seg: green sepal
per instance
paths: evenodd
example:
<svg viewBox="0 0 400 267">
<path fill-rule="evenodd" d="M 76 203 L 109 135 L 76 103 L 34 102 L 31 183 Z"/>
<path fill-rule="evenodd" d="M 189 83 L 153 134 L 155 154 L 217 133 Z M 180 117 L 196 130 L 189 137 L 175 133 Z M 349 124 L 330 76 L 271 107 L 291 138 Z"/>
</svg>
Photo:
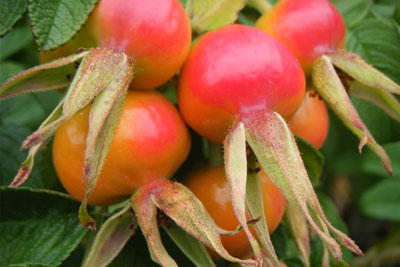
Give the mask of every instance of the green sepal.
<svg viewBox="0 0 400 267">
<path fill-rule="evenodd" d="M 349 238 L 330 224 L 323 212 L 308 176 L 297 147 L 295 141 L 294 137 L 283 118 L 278 113 L 267 111 L 268 112 L 261 111 L 257 113 L 253 113 L 242 119 L 244 123 L 246 132 L 246 139 L 256 156 L 265 172 L 286 197 L 287 201 L 301 210 L 313 229 L 319 236 L 337 261 L 342 258 L 342 254 L 340 246 L 330 234 L 331 232 L 339 242 L 357 254 L 363 254 L 357 245 Z"/>
<path fill-rule="evenodd" d="M 355 80 L 369 87 L 378 88 L 390 93 L 400 94 L 400 86 L 398 85 L 388 77 L 384 74 L 373 67 L 363 60 L 361 57 L 354 53 L 348 51 L 342 50 L 338 50 L 333 53 L 326 56 L 330 58 L 333 65 L 340 69 L 344 72 L 350 76 Z"/>
<path fill-rule="evenodd" d="M 381 109 L 389 116 L 400 123 L 400 102 L 390 93 L 380 88 L 376 88 L 367 86 L 355 80 L 350 80 L 344 83 L 348 86 L 348 91 L 350 95 L 360 98 L 369 102 L 375 105 Z"/>
<path fill-rule="evenodd" d="M 310 254 L 310 235 L 306 221 L 306 218 L 300 209 L 288 202 L 285 209 L 284 221 L 288 226 L 289 230 L 295 241 L 298 252 L 299 257 L 305 266 L 308 267 L 310 266 L 310 262 L 309 258 Z M 326 247 L 323 248 L 326 249 Z"/>
<path fill-rule="evenodd" d="M 112 50 L 102 49 L 91 49 L 82 61 L 64 99 L 63 110 L 63 114 L 56 120 L 41 128 L 28 137 L 22 144 L 22 149 L 28 148 L 38 143 L 45 141 L 54 134 L 58 127 L 64 123 L 76 113 L 87 105 L 103 90 L 107 88 L 124 67 L 127 62 L 124 58 L 126 55 Z"/>
<path fill-rule="evenodd" d="M 185 8 L 187 13 L 190 18 L 193 31 L 200 33 L 208 32 L 232 23 L 237 19 L 237 15 L 241 9 L 245 6 L 246 0 L 187 0 Z"/>
<path fill-rule="evenodd" d="M 344 123 L 346 127 L 350 129 L 360 140 L 359 148 L 360 154 L 364 145 L 368 145 L 376 154 L 380 158 L 385 169 L 388 173 L 392 174 L 391 160 L 383 149 L 375 140 L 357 113 L 340 79 L 335 70 L 330 57 L 323 55 L 316 60 L 313 67 L 313 82 L 316 90 L 336 114 Z"/>
<path fill-rule="evenodd" d="M 259 175 L 255 172 L 250 172 L 247 174 L 246 193 L 246 206 L 248 213 L 254 219 L 258 219 L 258 221 L 252 226 L 255 231 L 262 248 L 266 254 L 264 258 L 266 262 L 267 266 L 280 266 L 280 264 L 274 248 L 269 234 L 268 227 L 264 212 L 263 203 L 263 198 L 262 191 L 260 186 Z M 256 160 L 253 156 L 249 158 L 248 168 L 253 170 L 257 168 Z"/>
<path fill-rule="evenodd" d="M 130 201 L 136 215 L 137 221 L 142 231 L 148 245 L 151 257 L 153 261 L 163 266 L 177 267 L 176 263 L 169 255 L 162 243 L 158 227 L 157 220 L 157 208 L 153 202 L 151 198 L 151 191 L 147 186 L 138 190 L 133 196 Z"/>
<path fill-rule="evenodd" d="M 67 88 L 76 71 L 74 64 L 86 56 L 90 52 L 86 51 L 81 53 L 60 59 L 44 64 L 32 68 L 22 72 L 3 83 L 0 87 L 0 99 L 7 98 L 26 93 L 62 89 Z"/>
<path fill-rule="evenodd" d="M 83 263 L 82 267 L 105 267 L 118 255 L 134 232 L 135 230 L 136 222 L 132 213 L 130 203 L 121 210 L 109 218 L 104 223 L 97 234 L 88 254 Z"/>
<path fill-rule="evenodd" d="M 112 55 L 111 60 L 118 60 L 114 66 L 114 77 L 111 78 L 103 89 L 95 98 L 89 116 L 89 128 L 87 138 L 84 163 L 83 181 L 87 180 L 85 195 L 82 202 L 80 212 L 81 221 L 85 224 L 89 222 L 92 226 L 94 221 L 90 220 L 86 211 L 86 207 L 89 196 L 95 185 L 100 174 L 110 147 L 121 110 L 125 101 L 125 97 L 130 83 L 133 78 L 133 60 L 124 54 L 116 53 Z"/>
<path fill-rule="evenodd" d="M 254 265 L 256 261 L 250 260 L 244 260 L 238 259 L 230 255 L 223 246 L 220 238 L 220 234 L 230 234 L 230 232 L 220 229 L 215 223 L 202 204 L 194 195 L 191 191 L 181 184 L 166 180 L 158 182 L 152 186 L 152 190 L 151 197 L 155 205 L 169 217 L 174 220 L 177 224 L 201 242 L 209 247 L 214 249 L 221 257 L 229 261 L 249 265 Z"/>
<path fill-rule="evenodd" d="M 245 131 L 243 123 L 239 121 L 236 121 L 230 130 L 224 141 L 224 149 L 225 171 L 228 183 L 231 191 L 232 205 L 236 217 L 243 228 L 247 236 L 257 260 L 260 265 L 262 265 L 262 253 L 257 241 L 253 236 L 248 227 L 247 223 L 245 203 L 246 203 L 246 192 L 247 170 L 246 141 Z"/>
<path fill-rule="evenodd" d="M 172 224 L 167 226 L 163 225 L 163 229 L 166 231 L 169 236 L 186 256 L 197 266 L 208 267 L 214 267 L 215 265 L 213 261 L 204 246 L 197 240 L 186 232 L 180 227 L 173 222 L 170 223 Z"/>
</svg>

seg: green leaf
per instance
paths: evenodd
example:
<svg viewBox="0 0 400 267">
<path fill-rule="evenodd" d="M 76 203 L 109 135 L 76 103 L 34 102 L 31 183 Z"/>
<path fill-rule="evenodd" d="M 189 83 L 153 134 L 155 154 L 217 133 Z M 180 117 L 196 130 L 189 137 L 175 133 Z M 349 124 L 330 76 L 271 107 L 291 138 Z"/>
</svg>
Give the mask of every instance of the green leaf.
<svg viewBox="0 0 400 267">
<path fill-rule="evenodd" d="M 188 0 L 186 4 L 186 11 L 190 18 L 192 27 L 197 33 L 201 33 L 213 30 L 224 26 L 233 23 L 237 19 L 237 15 L 240 10 L 244 7 L 246 0 Z"/>
<path fill-rule="evenodd" d="M 388 178 L 374 186 L 365 193 L 361 199 L 360 205 L 362 210 L 366 215 L 379 219 L 389 220 L 393 221 L 400 222 L 400 182 L 398 179 L 394 179 Z"/>
<path fill-rule="evenodd" d="M 57 104 L 61 99 L 62 95 L 56 91 L 52 91 L 50 92 L 46 92 L 35 94 L 32 93 L 18 96 L 13 98 L 2 100 L 0 104 L 0 111 L 1 121 L 3 124 L 14 125 L 25 127 L 27 127 L 32 130 L 36 129 Z"/>
<path fill-rule="evenodd" d="M 167 233 L 170 237 L 176 244 L 193 263 L 197 266 L 211 267 L 215 266 L 215 265 L 210 256 L 205 248 L 200 242 L 183 230 L 183 229 L 176 225 L 173 221 L 172 224 L 168 226 L 164 226 L 163 228 Z"/>
<path fill-rule="evenodd" d="M 60 193 L 42 190 L 33 190 L 28 188 L 12 189 L 0 187 L 0 208 L 1 212 L 0 223 L 0 245 L 0 266 L 7 266 L 11 265 L 24 266 L 26 265 L 33 266 L 41 265 L 52 266 L 60 265 L 78 245 L 85 234 L 86 230 L 79 223 L 76 213 L 79 204 L 67 196 Z"/>
<path fill-rule="evenodd" d="M 392 133 L 392 124 L 399 124 L 399 122 L 391 119 L 384 111 L 373 104 L 365 101 L 360 97 L 361 99 L 356 98 L 352 97 L 351 101 L 359 114 L 362 120 L 368 128 L 373 136 L 378 142 L 383 144 L 391 141 L 394 136 L 394 133 Z M 357 97 L 359 95 L 353 94 Z"/>
<path fill-rule="evenodd" d="M 321 152 L 318 150 L 310 143 L 304 139 L 300 137 L 296 137 L 297 145 L 299 150 L 305 166 L 309 177 L 313 185 L 317 185 L 320 177 L 322 173 L 324 162 L 325 161 L 323 156 Z"/>
<path fill-rule="evenodd" d="M 400 34 L 393 24 L 377 19 L 366 19 L 347 31 L 347 40 L 346 49 L 354 52 L 359 55 L 370 64 L 387 75 L 398 84 L 400 84 Z"/>
<path fill-rule="evenodd" d="M 396 23 L 400 24 L 400 1 L 397 1 L 396 4 L 394 13 L 394 17 L 393 15 L 395 22 L 396 20 Z"/>
<path fill-rule="evenodd" d="M 22 16 L 26 9 L 27 5 L 27 0 L 4 0 L 0 1 L 0 36 L 2 36 L 8 32 L 12 27 Z"/>
<path fill-rule="evenodd" d="M 97 1 L 98 0 L 88 0 L 84 1 L 78 0 L 57 0 L 53 1 L 45 0 L 36 0 L 34 1 L 30 0 L 28 9 L 29 11 L 29 15 L 32 28 L 35 38 L 40 50 L 47 50 L 56 48 L 64 44 L 76 34 L 86 20 Z"/>
<path fill-rule="evenodd" d="M 347 27 L 351 27 L 357 24 L 363 20 L 368 14 L 373 4 L 371 0 L 350 0 L 352 1 L 344 0 L 332 0 L 332 2 L 340 12 L 342 15 L 345 21 Z"/>
<path fill-rule="evenodd" d="M 28 25 L 19 25 L 16 27 L 6 35 L 4 37 L 0 38 L 0 60 L 3 60 L 14 54 L 14 53 L 18 51 L 29 44 L 33 39 L 31 30 L 26 26 Z"/>
<path fill-rule="evenodd" d="M 0 70 L 1 68 L 0 77 L 0 84 L 1 84 L 13 76 L 21 72 L 25 69 L 24 66 L 16 62 L 8 61 L 2 61 L 4 62 L 0 62 Z"/>
</svg>

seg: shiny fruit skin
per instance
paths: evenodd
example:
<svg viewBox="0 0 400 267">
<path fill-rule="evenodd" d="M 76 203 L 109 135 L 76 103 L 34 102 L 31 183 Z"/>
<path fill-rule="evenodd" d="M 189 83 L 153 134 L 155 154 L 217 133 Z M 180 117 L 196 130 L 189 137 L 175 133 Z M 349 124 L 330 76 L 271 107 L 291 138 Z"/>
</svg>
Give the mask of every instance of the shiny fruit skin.
<svg viewBox="0 0 400 267">
<path fill-rule="evenodd" d="M 341 15 L 335 7 L 327 0 L 281 0 L 268 12 L 261 17 L 256 24 L 256 27 L 268 33 L 282 41 L 293 53 L 298 59 L 307 75 L 311 74 L 313 61 L 321 55 L 331 53 L 338 49 L 344 47 L 346 30 L 344 21 Z"/>
<path fill-rule="evenodd" d="M 182 66 L 189 52 L 191 43 L 191 30 L 190 21 L 184 9 L 178 0 L 100 0 L 94 9 L 82 32 L 72 42 L 76 48 L 80 47 L 97 46 L 120 50 L 134 58 L 134 67 L 135 77 L 130 87 L 138 89 L 151 89 L 162 85 L 174 75 Z"/>
<path fill-rule="evenodd" d="M 328 133 L 329 129 L 329 117 L 326 105 L 325 103 L 313 89 L 306 91 L 306 95 L 302 103 L 296 112 L 291 119 L 288 124 L 293 133 L 294 134 L 303 138 L 312 144 L 318 149 L 321 148 L 324 143 Z"/>
<path fill-rule="evenodd" d="M 159 93 L 154 91 L 130 91 L 127 96 L 126 101 L 122 110 L 112 143 L 105 163 L 96 185 L 89 198 L 89 204 L 100 205 L 107 205 L 119 202 L 129 197 L 138 188 L 156 180 L 170 178 L 187 157 L 190 149 L 190 137 L 187 129 L 175 106 Z M 59 178 L 66 189 L 75 199 L 82 201 L 84 194 L 85 186 L 82 182 L 83 164 L 88 128 L 88 119 L 90 107 L 87 107 L 75 115 L 58 129 L 53 144 L 53 160 Z"/>
<path fill-rule="evenodd" d="M 224 166 L 220 165 L 206 170 L 201 171 L 192 175 L 183 181 L 184 185 L 188 187 L 203 204 L 218 226 L 226 230 L 234 230 L 238 227 L 239 223 L 234 213 L 231 200 L 230 189 L 226 179 Z M 263 196 L 264 213 L 266 218 L 269 231 L 271 233 L 277 228 L 282 218 L 285 207 L 285 199 L 277 187 L 273 184 L 265 173 L 261 169 L 258 173 Z M 251 246 L 244 231 L 240 231 L 238 234 L 230 236 L 226 235 L 221 235 L 222 242 L 224 246 L 230 254 L 236 257 L 243 257 L 247 255 L 251 252 Z M 213 257 L 218 257 L 214 251 L 210 251 Z M 254 230 L 250 227 L 250 228 L 254 235 Z"/>
<path fill-rule="evenodd" d="M 242 25 L 230 25 L 203 35 L 193 47 L 180 75 L 178 87 L 178 102 L 181 113 L 187 123 L 197 132 L 204 137 L 216 143 L 221 143 L 234 120 L 247 114 L 257 110 L 271 109 L 278 112 L 285 117 L 290 117 L 296 110 L 303 98 L 305 90 L 305 81 L 304 74 L 298 61 L 284 45 L 274 38 L 255 28 Z"/>
</svg>

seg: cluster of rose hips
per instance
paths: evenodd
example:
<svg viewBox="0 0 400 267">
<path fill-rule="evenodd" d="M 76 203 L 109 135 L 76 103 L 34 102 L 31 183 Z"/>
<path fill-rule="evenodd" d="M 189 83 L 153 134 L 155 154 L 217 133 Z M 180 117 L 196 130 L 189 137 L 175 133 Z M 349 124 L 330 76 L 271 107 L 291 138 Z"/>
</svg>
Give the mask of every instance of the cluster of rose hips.
<svg viewBox="0 0 400 267">
<path fill-rule="evenodd" d="M 330 54 L 345 46 L 345 25 L 341 16 L 328 0 L 283 0 L 260 18 L 255 27 L 240 25 L 230 25 L 205 33 L 192 46 L 190 19 L 178 0 L 100 0 L 84 27 L 76 37 L 58 51 L 42 55 L 43 62 L 77 51 L 82 48 L 99 47 L 123 52 L 132 59 L 134 76 L 127 94 L 104 165 L 95 185 L 86 202 L 93 205 L 111 205 L 130 198 L 133 194 L 132 205 L 138 215 L 139 226 L 145 228 L 146 216 L 141 202 L 147 200 L 147 196 L 161 198 L 159 193 L 168 189 L 175 182 L 167 182 L 181 165 L 189 154 L 191 142 L 186 123 L 197 133 L 211 142 L 225 145 L 225 165 L 213 166 L 193 173 L 182 182 L 203 204 L 218 226 L 232 231 L 241 223 L 244 230 L 235 235 L 222 235 L 222 244 L 232 256 L 240 258 L 249 254 L 254 247 L 250 240 L 254 230 L 240 219 L 240 204 L 232 205 L 232 201 L 237 202 L 242 200 L 231 192 L 243 192 L 235 182 L 236 174 L 231 171 L 238 162 L 233 160 L 234 143 L 243 136 L 253 151 L 244 155 L 244 160 L 249 157 L 261 158 L 260 154 L 265 150 L 276 151 L 277 159 L 285 161 L 282 142 L 286 140 L 285 129 L 290 129 L 292 133 L 302 137 L 319 149 L 327 136 L 329 119 L 325 103 L 311 85 L 306 84 L 306 75 L 311 75 L 314 63 L 321 56 Z M 91 106 L 89 104 L 56 130 L 53 146 L 53 161 L 60 180 L 67 191 L 80 202 L 85 198 L 87 182 L 82 183 Z M 267 171 L 265 161 L 260 160 L 253 172 L 257 175 L 262 189 L 264 214 L 270 233 L 277 227 L 283 216 L 286 200 L 293 201 L 303 190 L 290 188 L 292 182 L 279 182 L 280 177 L 274 179 L 275 170 L 296 178 L 296 174 L 284 169 L 294 167 L 281 162 Z M 164 84 L 178 73 L 179 78 L 177 87 L 179 111 L 166 97 L 153 89 Z M 343 239 L 355 253 L 361 253 L 356 246 Z M 152 251 L 154 259 L 164 265 L 163 258 L 157 258 L 156 252 Z M 336 258 L 340 258 L 340 252 L 329 248 Z M 311 193 L 305 188 L 305 198 Z M 309 204 L 313 208 L 318 209 L 319 205 Z M 219 255 L 214 251 L 210 251 L 214 256 Z M 290 132 L 288 142 L 293 139 Z M 318 223 L 324 223 L 324 216 Z"/>
</svg>

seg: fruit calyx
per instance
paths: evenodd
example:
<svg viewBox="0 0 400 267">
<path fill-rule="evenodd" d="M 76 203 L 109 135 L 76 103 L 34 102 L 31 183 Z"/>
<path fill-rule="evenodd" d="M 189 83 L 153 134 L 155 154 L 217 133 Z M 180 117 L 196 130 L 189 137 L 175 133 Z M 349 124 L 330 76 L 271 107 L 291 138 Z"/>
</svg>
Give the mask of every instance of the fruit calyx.
<svg viewBox="0 0 400 267">
<path fill-rule="evenodd" d="M 330 224 L 323 212 L 308 176 L 299 152 L 294 138 L 283 118 L 277 113 L 270 111 L 256 112 L 249 116 L 239 119 L 232 128 L 225 142 L 225 150 L 227 178 L 233 183 L 240 177 L 242 185 L 246 180 L 246 176 L 247 164 L 245 156 L 245 142 L 248 142 L 261 166 L 270 178 L 285 196 L 288 202 L 302 212 L 311 226 L 320 237 L 324 243 L 336 260 L 341 260 L 342 256 L 341 248 L 336 240 L 357 254 L 363 254 L 357 245 L 349 238 Z M 236 198 L 236 202 L 244 201 L 241 196 L 244 196 L 243 188 L 238 188 L 232 187 L 232 197 Z M 242 156 L 235 155 L 234 157 L 226 157 L 230 154 L 237 154 L 242 152 Z M 242 146 L 241 152 L 237 149 Z"/>
</svg>

